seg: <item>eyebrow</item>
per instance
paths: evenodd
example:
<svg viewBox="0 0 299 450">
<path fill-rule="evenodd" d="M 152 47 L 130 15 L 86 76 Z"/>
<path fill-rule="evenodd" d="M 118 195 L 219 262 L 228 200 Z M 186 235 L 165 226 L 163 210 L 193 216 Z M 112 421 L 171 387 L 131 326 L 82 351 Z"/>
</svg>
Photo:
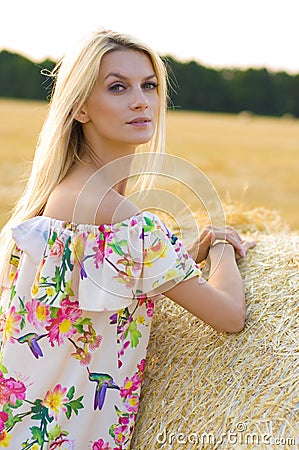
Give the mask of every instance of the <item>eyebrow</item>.
<svg viewBox="0 0 299 450">
<path fill-rule="evenodd" d="M 104 78 L 104 82 L 107 78 L 112 77 L 118 78 L 124 80 L 128 80 L 128 78 L 120 73 L 116 72 L 111 72 Z M 142 79 L 144 80 L 145 81 L 146 81 L 152 78 L 157 78 L 156 74 L 152 74 Z"/>
</svg>

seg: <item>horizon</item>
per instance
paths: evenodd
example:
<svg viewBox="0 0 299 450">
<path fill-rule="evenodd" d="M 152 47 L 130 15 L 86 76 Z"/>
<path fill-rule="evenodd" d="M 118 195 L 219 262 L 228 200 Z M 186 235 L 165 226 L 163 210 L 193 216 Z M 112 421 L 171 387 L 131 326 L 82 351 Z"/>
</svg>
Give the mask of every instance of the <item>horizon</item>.
<svg viewBox="0 0 299 450">
<path fill-rule="evenodd" d="M 193 60 L 206 67 L 218 68 L 266 68 L 270 71 L 283 71 L 293 74 L 299 73 L 299 62 L 297 46 L 299 39 L 297 20 L 299 16 L 299 2 L 295 0 L 245 0 L 241 2 L 237 0 L 212 0 L 208 2 L 201 0 L 185 0 L 183 7 L 168 1 L 151 0 L 149 4 L 142 5 L 136 0 L 132 0 L 126 5 L 120 0 L 115 0 L 111 5 L 94 0 L 86 0 L 83 6 L 80 0 L 72 0 L 70 8 L 69 3 L 53 0 L 50 8 L 36 0 L 20 1 L 16 0 L 2 5 L 2 15 L 3 21 L 0 31 L 0 48 L 23 55 L 35 62 L 40 62 L 47 58 L 58 61 L 77 40 L 89 31 L 98 28 L 112 29 L 131 34 L 146 42 L 161 55 L 173 56 L 178 61 L 185 62 Z"/>
<path fill-rule="evenodd" d="M 217 71 L 228 70 L 244 71 L 252 69 L 255 70 L 260 70 L 265 69 L 271 73 L 280 73 L 284 72 L 291 76 L 299 75 L 299 71 L 293 71 L 282 68 L 275 68 L 264 66 L 231 66 L 227 65 L 223 66 L 206 64 L 199 60 L 194 58 L 183 59 L 175 55 L 167 54 L 158 54 L 163 58 L 171 58 L 175 59 L 179 63 L 187 64 L 190 62 L 194 62 L 203 67 Z M 56 64 L 59 62 L 59 58 L 55 60 L 55 59 L 50 56 L 46 56 L 42 58 L 36 58 L 32 57 L 24 52 L 15 49 L 9 48 L 0 48 L 0 53 L 5 51 L 11 54 L 14 54 L 25 58 L 35 64 L 41 64 L 46 61 L 50 61 Z"/>
</svg>

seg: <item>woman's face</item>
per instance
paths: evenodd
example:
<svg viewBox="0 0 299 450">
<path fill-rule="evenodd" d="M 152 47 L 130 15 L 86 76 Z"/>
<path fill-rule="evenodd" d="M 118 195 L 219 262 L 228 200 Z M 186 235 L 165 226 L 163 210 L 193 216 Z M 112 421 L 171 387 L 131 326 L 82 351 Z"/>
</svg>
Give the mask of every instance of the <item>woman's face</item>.
<svg viewBox="0 0 299 450">
<path fill-rule="evenodd" d="M 102 58 L 98 78 L 89 98 L 82 109 L 84 116 L 82 121 L 85 136 L 95 151 L 102 151 L 113 150 L 120 152 L 126 147 L 132 148 L 149 141 L 153 136 L 156 127 L 159 105 L 159 98 L 157 90 L 157 79 L 150 58 L 144 53 L 129 49 L 110 51 Z"/>
</svg>

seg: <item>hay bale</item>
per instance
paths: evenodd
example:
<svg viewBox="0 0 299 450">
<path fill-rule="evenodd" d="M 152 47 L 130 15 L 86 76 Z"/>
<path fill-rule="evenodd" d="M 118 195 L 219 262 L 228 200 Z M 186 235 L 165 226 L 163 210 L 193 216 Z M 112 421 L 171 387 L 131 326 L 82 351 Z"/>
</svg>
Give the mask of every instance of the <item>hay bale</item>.
<svg viewBox="0 0 299 450">
<path fill-rule="evenodd" d="M 299 302 L 298 298 L 299 234 L 282 232 L 277 234 L 260 234 L 257 247 L 239 265 L 245 284 L 247 308 L 246 328 L 240 333 L 231 335 L 217 332 L 168 299 L 159 302 L 156 309 L 149 346 L 146 372 L 138 418 L 131 446 L 131 450 L 158 449 L 232 449 L 266 449 L 275 448 L 292 449 L 299 448 L 299 363 L 298 330 Z"/>
</svg>

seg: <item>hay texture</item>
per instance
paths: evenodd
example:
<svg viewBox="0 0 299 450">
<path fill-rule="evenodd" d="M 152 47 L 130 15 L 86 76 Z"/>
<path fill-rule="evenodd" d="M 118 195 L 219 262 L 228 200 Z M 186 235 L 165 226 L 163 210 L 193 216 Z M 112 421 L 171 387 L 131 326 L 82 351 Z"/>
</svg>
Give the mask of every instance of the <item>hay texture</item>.
<svg viewBox="0 0 299 450">
<path fill-rule="evenodd" d="M 299 302 L 298 283 L 299 257 L 299 234 L 289 232 L 267 233 L 272 224 L 254 228 L 258 233 L 258 244 L 239 265 L 245 283 L 247 314 L 245 330 L 237 334 L 218 333 L 167 298 L 157 302 L 149 345 L 146 372 L 138 418 L 132 443 L 131 450 L 160 449 L 270 449 L 299 449 L 299 357 L 298 330 Z"/>
</svg>

